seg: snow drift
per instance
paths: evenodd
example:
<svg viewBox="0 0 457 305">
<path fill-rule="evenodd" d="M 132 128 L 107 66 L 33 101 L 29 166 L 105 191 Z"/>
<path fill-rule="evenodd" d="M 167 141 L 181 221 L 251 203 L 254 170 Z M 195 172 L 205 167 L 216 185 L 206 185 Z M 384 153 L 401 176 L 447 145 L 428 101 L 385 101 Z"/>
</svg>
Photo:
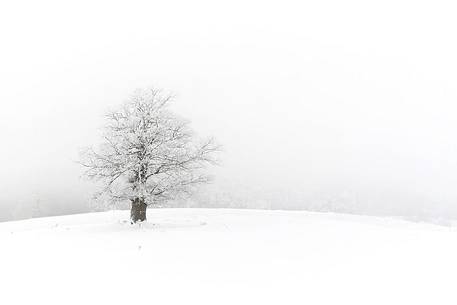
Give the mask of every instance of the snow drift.
<svg viewBox="0 0 457 305">
<path fill-rule="evenodd" d="M 0 304 L 130 304 L 134 303 L 155 304 L 454 304 L 457 300 L 454 284 L 457 267 L 457 233 L 455 228 L 383 218 L 302 212 L 208 209 L 156 209 L 148 211 L 149 222 L 131 227 L 127 210 L 35 219 L 0 224 L 1 253 L 0 258 Z"/>
</svg>

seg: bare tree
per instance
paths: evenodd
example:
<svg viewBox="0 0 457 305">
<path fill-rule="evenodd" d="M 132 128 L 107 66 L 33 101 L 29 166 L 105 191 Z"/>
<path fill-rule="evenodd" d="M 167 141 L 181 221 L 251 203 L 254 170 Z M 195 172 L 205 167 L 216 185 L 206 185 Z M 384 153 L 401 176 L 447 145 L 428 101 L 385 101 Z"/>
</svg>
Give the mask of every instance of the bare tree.
<svg viewBox="0 0 457 305">
<path fill-rule="evenodd" d="M 118 201 L 130 200 L 131 206 L 131 219 L 132 223 L 146 220 L 146 212 L 147 206 L 176 197 L 180 194 L 189 193 L 195 185 L 208 182 L 210 177 L 203 172 L 207 165 L 216 163 L 215 153 L 219 151 L 219 147 L 212 138 L 202 141 L 196 139 L 187 122 L 174 114 L 167 108 L 172 99 L 172 95 L 164 94 L 161 90 L 151 89 L 139 89 L 132 95 L 120 109 L 107 114 L 107 123 L 103 137 L 103 141 L 98 150 L 88 149 L 83 153 L 81 164 L 86 168 L 85 175 L 90 178 L 102 181 L 103 188 L 96 196 L 108 196 L 109 200 Z"/>
</svg>

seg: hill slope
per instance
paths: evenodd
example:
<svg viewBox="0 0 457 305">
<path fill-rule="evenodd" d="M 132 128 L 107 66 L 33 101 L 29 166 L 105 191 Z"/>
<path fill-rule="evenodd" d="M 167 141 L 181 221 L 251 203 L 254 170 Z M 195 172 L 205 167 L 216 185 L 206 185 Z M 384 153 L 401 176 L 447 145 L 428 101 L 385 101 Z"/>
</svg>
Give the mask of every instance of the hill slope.
<svg viewBox="0 0 457 305">
<path fill-rule="evenodd" d="M 128 225 L 128 211 L 119 211 L 27 220 L 0 224 L 1 253 L 0 258 L 0 304 L 126 304 L 142 302 L 154 304 L 456 304 L 455 279 L 457 275 L 457 232 L 451 228 L 381 218 L 302 212 L 192 209 L 157 209 L 148 211 L 149 222 L 140 226 Z"/>
</svg>

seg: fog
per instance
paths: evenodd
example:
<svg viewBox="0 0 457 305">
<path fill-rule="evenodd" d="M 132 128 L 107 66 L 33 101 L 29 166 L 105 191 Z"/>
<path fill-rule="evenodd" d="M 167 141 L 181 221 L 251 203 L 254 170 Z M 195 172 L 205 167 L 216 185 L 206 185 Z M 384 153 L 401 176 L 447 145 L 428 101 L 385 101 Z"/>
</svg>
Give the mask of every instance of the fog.
<svg viewBox="0 0 457 305">
<path fill-rule="evenodd" d="M 456 128 L 457 74 L 456 5 L 451 1 L 385 1 L 377 3 L 351 0 L 347 1 L 265 2 L 232 1 L 223 3 L 212 1 L 127 1 L 123 3 L 83 1 L 70 5 L 61 1 L 17 2 L 0 5 L 0 83 L 0 140 L 0 220 L 81 212 L 96 209 L 90 200 L 94 185 L 81 178 L 81 167 L 76 163 L 81 147 L 99 144 L 104 112 L 122 103 L 135 88 L 154 86 L 174 92 L 177 97 L 173 107 L 176 112 L 192 121 L 192 126 L 202 136 L 214 135 L 224 147 L 221 166 L 214 170 L 215 181 L 184 205 L 191 206 L 236 207 L 315 210 L 377 215 L 396 215 L 428 219 L 457 217 L 457 147 Z"/>
</svg>

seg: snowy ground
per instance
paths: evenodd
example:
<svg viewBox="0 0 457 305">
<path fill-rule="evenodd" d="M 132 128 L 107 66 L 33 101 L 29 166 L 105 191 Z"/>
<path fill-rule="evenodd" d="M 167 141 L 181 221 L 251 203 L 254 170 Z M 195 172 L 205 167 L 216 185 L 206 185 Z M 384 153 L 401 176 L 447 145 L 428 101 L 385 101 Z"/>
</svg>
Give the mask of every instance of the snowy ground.
<svg viewBox="0 0 457 305">
<path fill-rule="evenodd" d="M 370 217 L 302 212 L 190 209 L 157 209 L 148 211 L 149 222 L 140 227 L 127 224 L 128 212 L 120 211 L 27 220 L 0 224 L 0 304 L 213 304 L 457 304 L 457 230 L 449 227 Z"/>
</svg>

